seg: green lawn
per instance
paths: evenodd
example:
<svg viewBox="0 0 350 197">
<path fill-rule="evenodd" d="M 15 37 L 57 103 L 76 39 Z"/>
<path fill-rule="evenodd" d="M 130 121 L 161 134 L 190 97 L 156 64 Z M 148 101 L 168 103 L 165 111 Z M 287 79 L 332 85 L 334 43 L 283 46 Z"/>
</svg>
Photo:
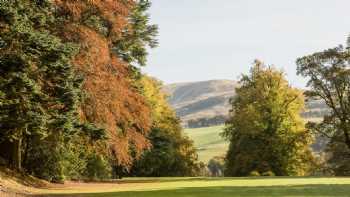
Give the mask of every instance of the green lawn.
<svg viewBox="0 0 350 197">
<path fill-rule="evenodd" d="M 209 160 L 215 156 L 221 156 L 225 155 L 226 152 L 228 147 L 228 142 L 223 139 L 219 134 L 223 131 L 224 126 L 222 124 L 221 126 L 207 127 L 203 128 L 189 129 L 185 129 L 185 133 L 193 140 L 198 153 L 199 159 L 199 160 L 207 163 Z"/>
<path fill-rule="evenodd" d="M 56 190 L 52 189 L 46 190 L 41 192 L 56 193 L 66 193 L 64 196 L 97 197 L 239 197 L 243 196 L 248 197 L 321 197 L 350 197 L 350 178 L 216 178 L 162 178 L 160 179 L 127 179 L 117 184 L 116 183 L 107 185 L 101 184 L 101 187 L 97 184 L 92 185 L 86 184 L 76 188 L 73 187 L 66 189 L 61 188 Z"/>
</svg>

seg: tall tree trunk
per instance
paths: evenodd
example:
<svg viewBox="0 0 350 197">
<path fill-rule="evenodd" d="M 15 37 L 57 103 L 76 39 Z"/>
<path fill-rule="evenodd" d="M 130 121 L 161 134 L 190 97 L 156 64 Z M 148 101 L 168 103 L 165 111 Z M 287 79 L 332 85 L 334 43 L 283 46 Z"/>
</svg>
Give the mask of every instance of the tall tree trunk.
<svg viewBox="0 0 350 197">
<path fill-rule="evenodd" d="M 349 125 L 347 121 L 345 120 L 342 121 L 342 126 L 341 128 L 343 132 L 344 136 L 344 142 L 350 151 L 350 138 L 349 129 Z"/>
<path fill-rule="evenodd" d="M 344 131 L 345 139 L 345 143 L 347 146 L 350 151 L 350 137 L 348 132 Z"/>
<path fill-rule="evenodd" d="M 24 142 L 22 141 L 23 152 L 22 155 L 23 153 L 22 158 L 22 165 L 24 164 L 25 166 L 27 159 L 28 161 L 28 153 L 29 145 L 30 141 L 28 135 L 26 135 L 24 139 Z"/>
<path fill-rule="evenodd" d="M 13 145 L 12 160 L 12 164 L 13 168 L 20 171 L 22 168 L 22 156 L 21 152 L 22 146 L 22 139 L 20 136 L 19 138 L 13 141 Z"/>
</svg>

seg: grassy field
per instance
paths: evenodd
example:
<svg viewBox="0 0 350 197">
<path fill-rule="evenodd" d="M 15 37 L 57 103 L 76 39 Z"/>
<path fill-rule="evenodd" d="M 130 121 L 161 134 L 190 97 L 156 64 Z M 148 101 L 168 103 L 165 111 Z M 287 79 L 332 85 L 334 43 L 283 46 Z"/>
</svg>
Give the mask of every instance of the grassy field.
<svg viewBox="0 0 350 197">
<path fill-rule="evenodd" d="M 192 139 L 193 139 L 199 156 L 199 160 L 204 162 L 208 162 L 209 160 L 215 156 L 220 156 L 225 155 L 226 152 L 228 147 L 228 142 L 223 139 L 219 134 L 223 131 L 223 125 L 219 126 L 209 127 L 202 128 L 190 129 L 185 129 L 185 133 Z"/>
<path fill-rule="evenodd" d="M 214 197 L 239 197 L 243 196 L 248 197 L 350 197 L 350 178 L 216 178 L 172 178 L 142 179 L 127 179 L 117 183 L 74 184 L 70 184 L 56 188 L 44 189 L 36 191 L 36 193 L 48 196 L 60 196 L 99 197 Z"/>
</svg>

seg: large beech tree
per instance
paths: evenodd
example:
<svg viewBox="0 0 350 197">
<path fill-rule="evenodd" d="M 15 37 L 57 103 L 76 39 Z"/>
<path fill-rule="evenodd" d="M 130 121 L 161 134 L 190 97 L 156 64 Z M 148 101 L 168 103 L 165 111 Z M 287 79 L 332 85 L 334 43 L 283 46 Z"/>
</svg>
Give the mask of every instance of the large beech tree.
<svg viewBox="0 0 350 197">
<path fill-rule="evenodd" d="M 249 75 L 243 75 L 240 81 L 240 85 L 236 90 L 236 95 L 230 100 L 232 107 L 230 113 L 230 117 L 226 124 L 225 130 L 223 134 L 230 142 L 229 149 L 226 156 L 226 165 L 225 176 L 246 176 L 252 173 L 269 174 L 274 174 L 279 176 L 294 175 L 303 175 L 307 173 L 309 167 L 308 162 L 313 159 L 308 146 L 312 140 L 310 135 L 304 127 L 304 123 L 299 114 L 302 110 L 304 106 L 304 99 L 301 91 L 291 87 L 285 79 L 283 73 L 271 67 L 267 67 L 257 60 Z"/>
<path fill-rule="evenodd" d="M 149 24 L 149 17 L 146 12 L 150 5 L 149 1 L 145 0 L 55 0 L 59 16 L 64 18 L 59 25 L 62 31 L 60 35 L 64 40 L 76 43 L 80 48 L 78 55 L 74 57 L 73 62 L 77 69 L 84 79 L 82 88 L 86 95 L 81 107 L 81 117 L 83 121 L 91 122 L 102 128 L 106 129 L 109 138 L 108 143 L 109 148 L 102 154 L 109 155 L 115 166 L 128 169 L 144 150 L 150 149 L 150 143 L 147 137 L 151 128 L 150 110 L 144 98 L 139 80 L 141 75 L 138 66 L 145 65 L 148 46 L 155 47 L 157 43 L 154 38 L 157 33 L 157 27 Z"/>
</svg>

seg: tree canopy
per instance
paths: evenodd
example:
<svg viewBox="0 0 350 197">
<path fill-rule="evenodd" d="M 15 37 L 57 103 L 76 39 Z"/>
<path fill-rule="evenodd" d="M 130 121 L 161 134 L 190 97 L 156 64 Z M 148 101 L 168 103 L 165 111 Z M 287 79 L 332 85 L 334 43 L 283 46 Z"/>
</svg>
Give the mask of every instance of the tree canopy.
<svg viewBox="0 0 350 197">
<path fill-rule="evenodd" d="M 144 96 L 139 66 L 144 66 L 147 58 L 147 47 L 154 47 L 158 44 L 155 38 L 157 31 L 157 26 L 149 24 L 149 17 L 147 13 L 150 3 L 145 0 L 113 0 L 109 1 L 93 0 L 44 0 L 40 1 L 14 0 L 14 1 L 0 1 L 0 102 L 1 156 L 9 159 L 13 167 L 21 171 L 24 164 L 24 170 L 34 175 L 48 180 L 59 181 L 65 178 L 79 178 L 83 176 L 95 177 L 109 174 L 108 165 L 120 166 L 126 169 L 130 168 L 143 152 L 152 146 L 148 138 L 152 123 L 150 116 L 151 110 Z M 92 166 L 99 167 L 99 171 L 87 173 Z M 2 147 L 11 147 L 9 152 Z M 105 166 L 105 171 L 100 167 Z"/>
<path fill-rule="evenodd" d="M 298 74 L 309 78 L 308 85 L 311 89 L 305 93 L 310 98 L 322 99 L 331 110 L 330 114 L 324 117 L 323 121 L 319 124 L 313 123 L 308 123 L 310 128 L 322 134 L 331 138 L 336 135 L 342 134 L 339 136 L 350 150 L 350 71 L 349 67 L 350 51 L 341 46 L 334 48 L 330 49 L 300 58 L 297 60 L 298 70 Z"/>
<path fill-rule="evenodd" d="M 14 1 L 5 1 L 1 3 L 0 12 L 0 36 L 3 44 L 0 50 L 0 121 L 1 137 L 2 141 L 6 140 L 12 144 L 12 163 L 17 169 L 21 170 L 23 161 L 22 153 L 27 154 L 29 150 L 24 148 L 36 138 L 42 139 L 51 137 L 55 139 L 51 151 L 57 150 L 63 139 L 62 137 L 76 132 L 78 122 L 75 116 L 80 94 L 80 82 L 74 72 L 69 60 L 76 50 L 73 44 L 63 43 L 58 37 L 53 35 L 53 26 L 56 21 L 50 8 L 50 3 L 44 1 L 40 4 L 34 2 L 21 0 Z M 59 173 L 56 166 L 53 173 Z M 53 165 L 59 163 L 54 158 Z M 56 154 L 60 155 L 59 150 Z"/>
<path fill-rule="evenodd" d="M 135 176 L 146 176 L 150 177 L 169 176 L 193 176 L 197 175 L 199 168 L 199 164 L 197 160 L 197 155 L 192 141 L 188 137 L 184 135 L 180 122 L 175 113 L 168 104 L 166 96 L 161 89 L 161 83 L 155 79 L 147 76 L 143 76 L 142 81 L 145 95 L 152 110 L 151 113 L 152 125 L 149 137 L 152 146 L 150 150 L 144 152 L 139 160 L 132 169 L 130 175 Z"/>
<path fill-rule="evenodd" d="M 297 60 L 297 70 L 299 75 L 309 78 L 307 86 L 311 88 L 305 93 L 308 99 L 320 99 L 327 105 L 331 112 L 326 114 L 321 122 L 310 122 L 306 125 L 310 130 L 324 137 L 329 138 L 328 146 L 326 150 L 328 154 L 328 163 L 336 175 L 350 175 L 350 167 L 349 163 L 350 159 L 350 63 L 350 50 L 340 45 L 340 46 L 302 57 Z"/>
<path fill-rule="evenodd" d="M 130 168 L 134 160 L 138 158 L 144 150 L 150 149 L 150 143 L 147 137 L 151 128 L 150 110 L 146 102 L 141 89 L 139 80 L 141 75 L 136 64 L 144 65 L 146 60 L 148 46 L 155 47 L 157 43 L 155 36 L 157 32 L 156 25 L 149 25 L 149 17 L 146 12 L 150 5 L 149 1 L 143 0 L 137 1 L 129 0 L 125 1 L 119 0 L 104 1 L 98 0 L 93 1 L 83 0 L 56 0 L 55 2 L 58 7 L 58 16 L 62 17 L 61 28 L 61 35 L 64 40 L 75 43 L 80 47 L 79 53 L 73 58 L 73 63 L 78 72 L 84 79 L 82 87 L 85 94 L 84 100 L 80 108 L 80 118 L 85 122 L 91 122 L 107 131 L 109 149 L 104 153 L 114 160 L 114 165 Z"/>
<path fill-rule="evenodd" d="M 299 114 L 303 110 L 304 104 L 303 96 L 300 90 L 290 87 L 288 83 L 285 79 L 283 73 L 271 67 L 267 67 L 257 60 L 249 75 L 243 75 L 240 81 L 240 85 L 236 90 L 236 95 L 230 101 L 232 108 L 230 112 L 230 117 L 226 124 L 225 130 L 223 134 L 230 142 L 229 149 L 226 156 L 226 176 L 246 176 L 255 171 L 261 174 L 266 173 L 274 174 L 279 176 L 294 175 L 303 175 L 307 173 L 309 167 L 308 162 L 312 157 L 311 153 L 308 147 L 312 139 L 310 135 L 304 127 L 304 123 Z"/>
</svg>

